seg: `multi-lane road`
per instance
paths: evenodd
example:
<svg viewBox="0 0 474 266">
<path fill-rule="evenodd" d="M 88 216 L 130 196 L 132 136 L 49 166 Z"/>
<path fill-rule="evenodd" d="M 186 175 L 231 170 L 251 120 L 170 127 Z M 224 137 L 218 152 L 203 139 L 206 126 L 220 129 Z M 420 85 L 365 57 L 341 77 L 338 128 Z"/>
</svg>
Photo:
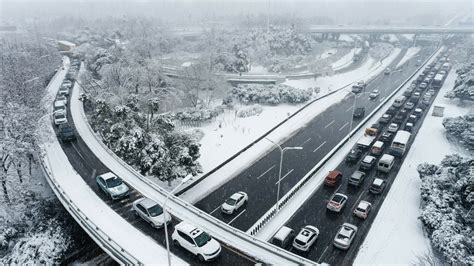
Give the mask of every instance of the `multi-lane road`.
<svg viewBox="0 0 474 266">
<path fill-rule="evenodd" d="M 217 189 L 195 204 L 199 208 L 211 214 L 215 217 L 239 229 L 246 231 L 266 212 L 276 203 L 280 154 L 279 149 L 273 149 L 259 160 L 250 165 L 234 178 Z M 304 150 L 290 150 L 285 153 L 282 170 L 282 178 L 280 182 L 280 198 L 285 194 L 349 133 L 352 116 L 353 101 L 354 97 L 350 94 L 343 101 L 332 106 L 318 115 L 304 127 L 280 145 L 286 147 L 301 146 Z M 413 61 L 420 59 L 424 60 L 433 53 L 435 47 L 426 47 L 421 50 L 418 57 L 413 58 L 398 71 L 394 71 L 390 75 L 380 74 L 367 85 L 366 91 L 379 90 L 380 96 L 375 100 L 369 100 L 368 94 L 362 94 L 357 99 L 357 106 L 364 106 L 367 114 L 371 112 L 378 105 L 418 68 Z M 238 191 L 245 191 L 249 197 L 247 206 L 234 214 L 228 215 L 220 212 L 219 207 L 227 197 Z M 390 65 L 391 70 L 395 68 L 404 53 L 400 53 L 399 57 Z M 354 120 L 352 127 L 354 128 L 361 120 Z"/>
</svg>

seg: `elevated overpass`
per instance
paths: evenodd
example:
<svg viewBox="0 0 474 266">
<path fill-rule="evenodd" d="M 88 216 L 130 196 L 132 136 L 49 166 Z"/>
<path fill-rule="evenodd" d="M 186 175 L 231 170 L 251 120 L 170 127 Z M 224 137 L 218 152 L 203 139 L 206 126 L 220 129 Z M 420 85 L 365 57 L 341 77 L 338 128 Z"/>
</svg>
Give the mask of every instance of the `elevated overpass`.
<svg viewBox="0 0 474 266">
<path fill-rule="evenodd" d="M 474 27 L 445 26 L 436 26 L 432 27 L 422 26 L 389 26 L 391 25 L 383 26 L 344 26 L 322 25 L 312 25 L 307 27 L 307 31 L 314 33 L 327 33 L 350 34 L 418 34 L 474 34 Z"/>
</svg>

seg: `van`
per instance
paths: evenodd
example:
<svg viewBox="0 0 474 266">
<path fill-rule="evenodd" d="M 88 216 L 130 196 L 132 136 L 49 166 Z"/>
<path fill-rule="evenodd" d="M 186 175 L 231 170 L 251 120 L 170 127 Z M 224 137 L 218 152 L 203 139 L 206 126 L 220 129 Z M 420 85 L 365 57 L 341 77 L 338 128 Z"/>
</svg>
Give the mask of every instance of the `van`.
<svg viewBox="0 0 474 266">
<path fill-rule="evenodd" d="M 375 156 L 377 156 L 381 154 L 383 150 L 385 145 L 384 146 L 384 142 L 380 141 L 376 141 L 372 147 L 371 150 L 371 154 Z"/>
<path fill-rule="evenodd" d="M 294 230 L 288 227 L 284 226 L 283 225 L 273 237 L 272 239 L 272 243 L 277 246 L 285 249 L 292 240 L 294 235 Z"/>
<path fill-rule="evenodd" d="M 402 107 L 406 99 L 406 97 L 405 96 L 401 96 L 397 98 L 396 98 L 393 104 L 393 106 L 397 108 Z"/>
<path fill-rule="evenodd" d="M 384 154 L 379 161 L 377 167 L 378 170 L 382 172 L 387 173 L 391 170 L 393 166 L 395 161 L 395 157 L 391 155 L 387 154 Z"/>
</svg>

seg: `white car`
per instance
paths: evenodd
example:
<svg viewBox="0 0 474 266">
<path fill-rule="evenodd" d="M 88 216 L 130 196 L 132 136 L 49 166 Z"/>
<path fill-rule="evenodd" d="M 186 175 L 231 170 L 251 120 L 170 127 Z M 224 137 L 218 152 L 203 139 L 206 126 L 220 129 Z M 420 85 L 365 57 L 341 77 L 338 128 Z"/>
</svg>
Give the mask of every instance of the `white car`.
<svg viewBox="0 0 474 266">
<path fill-rule="evenodd" d="M 64 95 L 58 95 L 56 99 L 56 101 L 61 102 L 63 102 L 66 107 L 67 103 L 67 97 Z"/>
<path fill-rule="evenodd" d="M 58 93 L 59 95 L 63 95 L 68 96 L 69 94 L 69 88 L 64 86 L 61 86 Z"/>
<path fill-rule="evenodd" d="M 232 214 L 243 206 L 248 200 L 248 195 L 244 192 L 240 191 L 235 193 L 229 198 L 221 205 L 221 211 L 224 213 L 228 214 Z"/>
<path fill-rule="evenodd" d="M 54 123 L 57 127 L 58 126 L 61 124 L 67 124 L 68 122 L 66 114 L 66 112 L 62 111 L 58 111 L 54 113 Z"/>
<path fill-rule="evenodd" d="M 200 261 L 208 261 L 216 258 L 220 254 L 221 250 L 221 246 L 219 242 L 214 239 L 209 235 L 205 232 L 198 228 L 186 222 L 182 222 L 177 224 L 171 237 L 175 245 L 180 246 L 187 250 L 198 257 Z"/>
<path fill-rule="evenodd" d="M 55 101 L 54 104 L 54 112 L 62 111 L 66 113 L 66 106 L 63 101 Z"/>
<path fill-rule="evenodd" d="M 96 182 L 100 189 L 109 196 L 112 200 L 121 199 L 129 195 L 129 187 L 118 177 L 114 174 L 110 172 L 107 173 L 103 174 L 96 177 Z"/>
<path fill-rule="evenodd" d="M 372 205 L 371 203 L 363 200 L 361 200 L 355 209 L 354 208 L 353 214 L 358 217 L 365 220 L 370 212 L 371 211 Z"/>
<path fill-rule="evenodd" d="M 379 92 L 378 90 L 373 90 L 369 95 L 369 97 L 370 99 L 374 99 L 378 97 L 380 93 Z"/>
<path fill-rule="evenodd" d="M 353 240 L 354 239 L 358 229 L 357 226 L 353 225 L 349 223 L 344 223 L 339 230 L 336 235 L 333 241 L 333 245 L 338 248 L 345 250 L 349 249 L 350 246 Z"/>
<path fill-rule="evenodd" d="M 392 133 L 396 133 L 398 131 L 399 127 L 399 125 L 395 123 L 391 123 L 388 128 L 388 132 Z"/>
<path fill-rule="evenodd" d="M 294 239 L 293 243 L 293 247 L 299 250 L 304 251 L 308 251 L 309 249 L 314 243 L 317 239 L 319 235 L 319 230 L 315 227 L 310 225 L 306 225 L 308 226 L 303 227 L 299 233 Z"/>
<path fill-rule="evenodd" d="M 349 198 L 345 195 L 340 193 L 335 193 L 328 202 L 327 205 L 327 209 L 336 212 L 340 212 L 341 210 L 345 205 L 348 199 Z"/>
<path fill-rule="evenodd" d="M 390 74 L 391 71 L 390 68 L 386 68 L 384 71 L 384 75 L 385 73 L 386 75 Z"/>
<path fill-rule="evenodd" d="M 133 202 L 133 209 L 136 215 L 141 217 L 153 227 L 158 228 L 163 227 L 165 223 L 164 214 L 162 207 L 158 204 L 152 200 L 148 198 L 141 198 Z M 171 217 L 167 212 L 166 217 L 166 225 L 171 221 Z"/>
</svg>

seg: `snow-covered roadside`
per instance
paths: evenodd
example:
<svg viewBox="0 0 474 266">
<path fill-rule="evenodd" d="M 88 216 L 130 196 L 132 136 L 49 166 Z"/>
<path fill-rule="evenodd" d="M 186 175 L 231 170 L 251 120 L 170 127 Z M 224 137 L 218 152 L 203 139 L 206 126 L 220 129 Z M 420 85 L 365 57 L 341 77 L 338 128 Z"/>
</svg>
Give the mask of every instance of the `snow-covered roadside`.
<svg viewBox="0 0 474 266">
<path fill-rule="evenodd" d="M 448 154 L 457 153 L 462 156 L 468 153 L 461 147 L 450 143 L 446 137 L 444 128 L 442 124 L 443 117 L 435 117 L 431 115 L 433 106 L 429 111 L 408 154 L 364 242 L 361 246 L 354 264 L 413 264 L 417 256 L 422 256 L 431 252 L 429 241 L 424 236 L 421 222 L 417 219 L 420 214 L 420 190 L 421 181 L 418 176 L 417 168 L 418 164 L 425 162 L 437 164 Z M 445 106 L 444 117 L 464 115 L 474 108 L 460 107 L 456 105 L 457 101 L 452 101 L 442 96 L 453 87 L 456 75 L 453 69 L 448 76 L 433 105 Z"/>
<path fill-rule="evenodd" d="M 395 68 L 398 68 L 404 64 L 410 59 L 416 55 L 421 49 L 420 47 L 412 47 L 408 48 L 406 53 L 402 59 L 400 61 Z"/>
<path fill-rule="evenodd" d="M 337 49 L 336 48 L 333 48 L 329 49 L 325 51 L 320 55 L 320 59 L 326 59 L 336 54 L 337 53 Z"/>
<path fill-rule="evenodd" d="M 341 58 L 335 62 L 331 64 L 332 69 L 335 71 L 339 70 L 348 66 L 353 63 L 353 59 L 354 55 L 362 50 L 362 48 L 354 48 L 350 50 L 350 52 L 345 55 Z"/>
<path fill-rule="evenodd" d="M 264 107 L 264 112 L 257 117 L 249 118 L 234 118 L 234 114 L 228 119 L 235 121 L 225 127 L 219 127 L 217 123 L 205 127 L 204 136 L 200 143 L 204 143 L 211 148 L 201 146 L 202 156 L 199 161 L 204 166 L 204 172 L 208 171 L 224 161 L 270 129 L 278 122 L 287 117 L 289 111 L 296 111 L 299 106 L 279 106 L 271 108 Z M 190 202 L 196 202 L 208 193 L 223 184 L 236 175 L 247 165 L 257 160 L 273 147 L 269 141 L 262 140 L 217 171 L 183 194 L 182 198 Z M 302 88 L 320 86 L 321 90 L 320 95 L 325 95 L 332 91 L 350 84 L 360 79 L 369 79 L 381 73 L 399 54 L 401 50 L 397 48 L 384 60 L 377 64 L 373 59 L 359 68 L 352 71 L 328 77 L 318 79 L 291 80 L 284 83 L 291 86 Z M 320 101 L 315 102 L 266 137 L 278 143 L 284 141 L 319 114 L 328 108 L 344 99 L 347 95 L 348 91 L 339 91 Z M 277 120 L 276 113 L 282 114 Z M 217 142 L 219 146 L 216 146 L 216 139 L 222 140 Z M 250 129 L 248 122 L 252 123 Z M 245 134 L 245 129 L 249 129 Z M 167 189 L 170 187 L 163 186 Z"/>
<path fill-rule="evenodd" d="M 77 173 L 70 164 L 67 157 L 56 138 L 50 136 L 55 136 L 55 132 L 53 131 L 51 117 L 47 115 L 45 124 L 50 126 L 42 128 L 42 136 L 44 140 L 41 147 L 46 156 L 45 159 L 53 175 L 56 184 L 60 186 L 62 191 L 65 191 L 67 196 L 75 205 L 76 209 L 94 223 L 96 227 L 110 238 L 127 252 L 132 253 L 142 264 L 156 264 L 157 258 L 161 258 L 165 259 L 167 255 L 166 249 L 138 230 L 115 212 L 98 197 Z M 55 76 L 48 90 L 48 98 L 55 96 L 64 77 L 67 70 L 59 75 Z M 172 260 L 174 264 L 184 265 L 187 263 L 172 254 Z M 52 101 L 50 101 L 47 110 L 52 110 Z M 82 222 L 77 222 L 82 226 Z"/>
</svg>

